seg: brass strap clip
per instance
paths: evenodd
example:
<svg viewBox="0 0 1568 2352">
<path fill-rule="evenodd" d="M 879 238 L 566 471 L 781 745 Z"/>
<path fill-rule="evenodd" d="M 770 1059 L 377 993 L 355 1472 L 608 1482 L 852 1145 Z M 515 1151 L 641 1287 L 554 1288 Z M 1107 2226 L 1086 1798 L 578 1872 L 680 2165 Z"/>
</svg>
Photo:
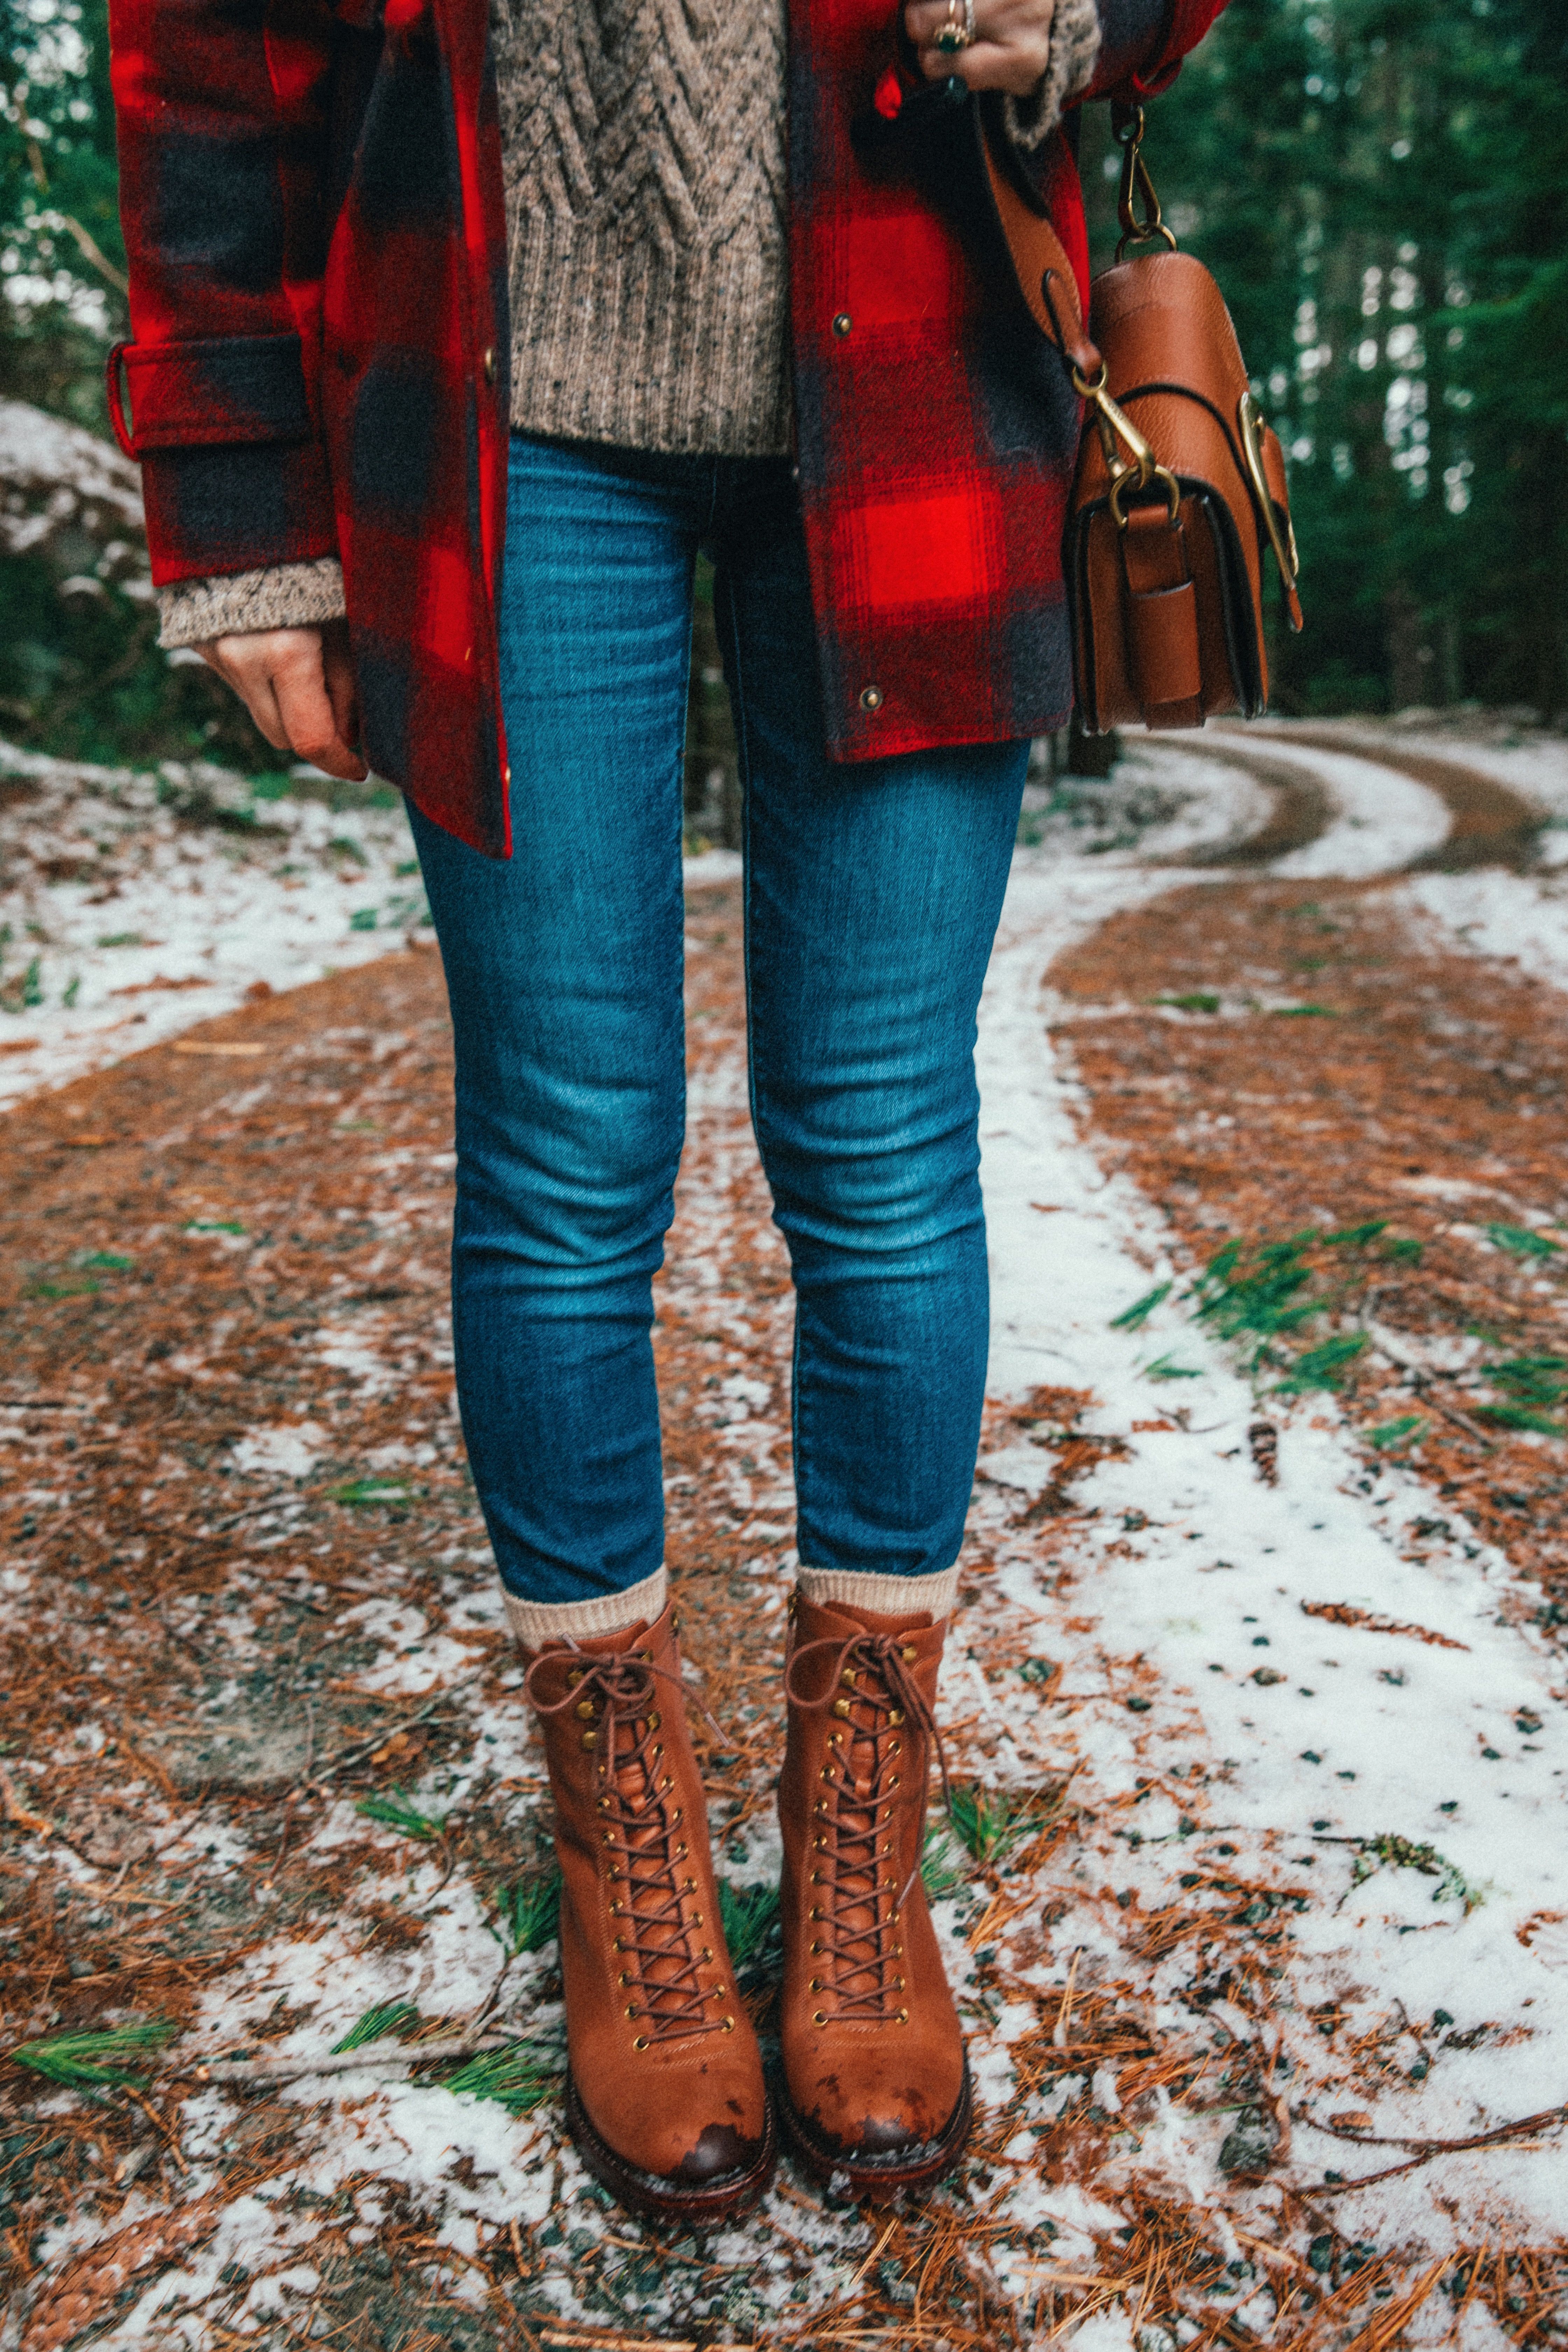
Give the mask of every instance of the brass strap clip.
<svg viewBox="0 0 1568 2352">
<path fill-rule="evenodd" d="M 1142 490 L 1156 483 L 1166 497 L 1173 528 L 1180 518 L 1181 490 L 1175 477 L 1157 461 L 1150 444 L 1109 393 L 1106 365 L 1102 359 L 1096 375 L 1088 378 L 1075 364 L 1070 373 L 1079 396 L 1092 405 L 1111 483 L 1109 506 L 1120 530 L 1128 528 L 1124 501 L 1128 490 Z"/>
<path fill-rule="evenodd" d="M 1116 261 L 1122 261 L 1127 246 L 1162 239 L 1172 251 L 1177 248 L 1177 239 L 1163 221 L 1161 205 L 1142 153 L 1145 118 L 1142 107 L 1113 108 L 1113 133 L 1123 151 L 1118 209 L 1122 234 L 1116 248 Z M 1142 217 L 1136 208 L 1137 201 L 1142 203 Z"/>
</svg>

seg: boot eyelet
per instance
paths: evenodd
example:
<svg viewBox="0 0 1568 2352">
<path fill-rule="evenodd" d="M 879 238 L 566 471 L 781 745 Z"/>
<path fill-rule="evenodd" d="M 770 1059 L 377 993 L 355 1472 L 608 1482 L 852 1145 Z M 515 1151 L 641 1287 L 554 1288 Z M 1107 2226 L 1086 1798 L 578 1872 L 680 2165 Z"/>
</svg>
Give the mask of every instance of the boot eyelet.
<svg viewBox="0 0 1568 2352">
<path fill-rule="evenodd" d="M 587 1729 L 581 1734 L 581 1745 L 585 1749 L 594 1749 L 596 1745 L 596 1731 L 593 1729 Z"/>
<path fill-rule="evenodd" d="M 648 1727 L 651 1732 L 656 1732 L 661 1727 L 661 1716 L 656 1712 L 648 1717 Z"/>
<path fill-rule="evenodd" d="M 612 1948 L 617 1952 L 623 1952 L 627 1948 L 623 1940 L 617 1936 L 613 1940 Z"/>
<path fill-rule="evenodd" d="M 585 1669 L 573 1668 L 568 1670 L 565 1679 L 568 1688 L 575 1688 L 584 1677 Z"/>
<path fill-rule="evenodd" d="M 809 1980 L 808 1989 L 815 1993 L 822 1990 L 822 1985 L 820 1979 L 814 1978 Z"/>
<path fill-rule="evenodd" d="M 674 1859 L 678 1861 L 688 1858 L 689 1849 L 683 1841 L 677 1848 Z"/>
<path fill-rule="evenodd" d="M 826 2013 L 819 2010 L 813 2012 L 812 2017 L 812 2022 L 818 2027 L 825 2026 L 827 2021 Z"/>
<path fill-rule="evenodd" d="M 602 1842 L 612 1846 L 615 1842 L 615 1831 L 607 1826 L 602 1832 Z"/>
<path fill-rule="evenodd" d="M 576 1703 L 575 1712 L 580 1719 L 590 1722 L 594 1720 L 595 1712 L 593 1701 L 589 1698 Z"/>
<path fill-rule="evenodd" d="M 814 1841 L 815 1851 L 825 1853 L 827 1849 L 828 1842 L 826 1837 L 819 1837 Z M 819 1879 L 816 1883 L 821 1883 Z"/>
<path fill-rule="evenodd" d="M 727 2032 L 734 2031 L 735 2021 L 732 2015 L 727 2015 L 722 2021 L 722 2030 Z"/>
<path fill-rule="evenodd" d="M 847 1719 L 851 1714 L 851 1703 L 847 1698 L 840 1697 L 834 1702 L 834 1712 L 837 1717 Z"/>
<path fill-rule="evenodd" d="M 901 1752 L 901 1742 L 895 1741 L 889 1746 L 889 1756 L 899 1756 Z"/>
<path fill-rule="evenodd" d="M 916 1662 L 918 1657 L 918 1651 L 914 1645 L 904 1645 L 900 1652 L 902 1661 L 906 1664 L 912 1664 Z"/>
<path fill-rule="evenodd" d="M 701 1955 L 702 1960 L 706 1963 L 710 1963 L 714 1958 L 711 1947 L 705 1947 Z M 715 1990 L 721 1990 L 721 1988 L 715 1988 Z"/>
<path fill-rule="evenodd" d="M 811 1957 L 820 1956 L 823 1948 L 819 1940 L 813 1940 L 808 1947 Z"/>
<path fill-rule="evenodd" d="M 630 1971 L 621 1971 L 618 1976 L 619 1984 L 624 1987 L 630 1985 L 634 1980 Z"/>
<path fill-rule="evenodd" d="M 831 1784 L 835 1777 L 830 1766 L 825 1766 L 818 1776 L 823 1782 Z"/>
<path fill-rule="evenodd" d="M 819 1799 L 816 1802 L 814 1810 L 817 1818 L 826 1818 L 827 1808 L 824 1800 Z"/>
<path fill-rule="evenodd" d="M 856 1669 L 847 1666 L 842 1670 L 840 1679 L 842 1685 L 853 1691 L 856 1687 Z"/>
<path fill-rule="evenodd" d="M 726 1990 L 726 1985 L 721 1980 L 716 1982 L 710 1990 L 714 1996 L 722 1996 Z"/>
<path fill-rule="evenodd" d="M 603 1795 L 596 1800 L 598 1811 L 606 1811 L 613 1809 L 614 1801 L 610 1796 Z"/>
<path fill-rule="evenodd" d="M 667 1775 L 661 1784 L 662 1790 L 667 1791 L 673 1787 L 673 1777 Z"/>
<path fill-rule="evenodd" d="M 906 1989 L 905 1979 L 900 1976 L 895 1979 L 895 1989 L 901 1992 Z"/>
<path fill-rule="evenodd" d="M 649 2046 L 647 2038 L 640 2035 L 635 2038 L 632 2045 L 634 2050 L 639 2052 L 645 2052 Z"/>
<path fill-rule="evenodd" d="M 663 1746 L 662 1742 L 657 1742 L 652 1751 L 655 1757 L 661 1755 L 663 1752 Z"/>
<path fill-rule="evenodd" d="M 901 2024 L 907 2024 L 909 2021 L 909 2012 L 907 2008 L 900 2008 L 897 2013 L 896 2021 Z"/>
<path fill-rule="evenodd" d="M 629 2004 L 626 2006 L 625 2014 L 627 2019 L 635 2019 L 639 2012 L 637 2005 Z"/>
<path fill-rule="evenodd" d="M 694 1878 L 689 1877 L 683 1881 L 683 1891 L 689 1893 L 696 1891 L 696 1882 Z"/>
<path fill-rule="evenodd" d="M 895 1788 L 900 1784 L 901 1775 L 896 1772 L 889 1777 L 889 1788 Z"/>
<path fill-rule="evenodd" d="M 691 1916 L 691 1925 L 700 1929 L 704 1924 L 702 1915 L 699 1912 L 694 1912 Z"/>
<path fill-rule="evenodd" d="M 889 1722 L 893 1727 L 901 1727 L 906 1719 L 903 1711 L 898 1708 L 890 1708 L 889 1715 Z"/>
</svg>

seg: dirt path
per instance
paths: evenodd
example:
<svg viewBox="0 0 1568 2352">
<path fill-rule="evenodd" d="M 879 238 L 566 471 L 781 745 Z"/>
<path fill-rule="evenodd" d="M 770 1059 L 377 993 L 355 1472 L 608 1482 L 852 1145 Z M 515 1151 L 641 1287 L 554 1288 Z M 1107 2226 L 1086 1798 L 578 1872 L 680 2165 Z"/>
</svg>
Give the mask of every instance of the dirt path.
<svg viewBox="0 0 1568 2352">
<path fill-rule="evenodd" d="M 1164 1449 L 1189 1446 L 1190 1391 L 1154 1383 L 1143 1410 L 1063 1375 L 1003 1381 L 989 1421 L 944 1698 L 961 1824 L 933 1853 L 942 1930 L 969 2026 L 984 2120 L 972 2159 L 924 2210 L 887 2217 L 826 2203 L 788 2170 L 748 2230 L 675 2242 L 605 2210 L 558 2132 L 559 2024 L 540 1784 L 453 1415 L 443 1260 L 450 1197 L 449 1046 L 436 957 L 409 952 L 245 1010 L 46 1098 L 0 1128 L 4 1192 L 4 1871 L 6 2042 L 164 2019 L 179 2037 L 104 2101 L 60 2095 L 13 2061 L 0 2069 L 10 2349 L 324 2339 L 372 2352 L 594 2340 L 584 2326 L 672 2342 L 1024 2346 L 1083 2319 L 1098 2344 L 1391 2346 L 1402 2297 L 1476 2312 L 1466 2343 L 1562 2341 L 1563 2270 L 1543 2231 L 1498 2235 L 1486 2172 L 1428 2263 L 1430 2213 L 1337 2202 L 1343 2183 L 1406 2160 L 1427 2068 L 1496 2127 L 1528 2116 L 1467 2011 L 1446 2057 L 1436 2025 L 1409 2033 L 1334 1945 L 1362 1841 L 1331 1828 L 1319 1847 L 1216 1737 L 1205 1668 L 1173 1670 L 1126 1607 L 1152 1519 L 1178 1517 Z M 1387 916 L 1376 889 L 1280 884 L 1236 874 L 1116 911 L 1109 885 L 1052 975 L 1100 1159 L 1138 1180 L 1182 1249 L 1383 1216 L 1423 1262 L 1366 1244 L 1332 1309 L 1421 1338 L 1488 1320 L 1487 1350 L 1551 1357 L 1557 1266 L 1448 1217 L 1458 1194 L 1528 1233 L 1559 1203 L 1561 1006 L 1519 983 L 1476 1010 L 1474 971 Z M 658 1318 L 674 1565 L 695 1655 L 729 1744 L 704 1748 L 720 1864 L 759 1937 L 740 1974 L 765 2033 L 773 1991 L 763 1891 L 774 1871 L 775 1679 L 789 1571 L 788 1289 L 746 1123 L 737 892 L 713 889 L 689 912 L 691 1135 Z M 1555 1450 L 1473 1417 L 1500 1391 L 1430 1378 L 1403 1443 L 1546 1589 L 1559 1569 Z M 392 2064 L 327 2075 L 321 2060 L 367 2011 L 404 2002 L 403 2030 L 461 2042 L 488 2022 L 510 2037 L 511 2076 L 479 2097 Z M 1026 1321 L 1065 1266 L 1042 1243 L 1011 1273 L 1019 1218 L 1044 1235 L 1061 1203 L 1023 1164 L 1005 1236 L 1001 1309 Z M 1197 1638 L 1236 1706 L 1279 1683 L 1236 1599 Z M 1032 1024 L 1046 957 L 1026 888 L 1012 917 L 1019 1019 Z M 1271 1433 L 1224 1475 L 1267 1509 Z M 1354 1356 L 1357 1423 L 1406 1402 Z M 1467 1646 L 1458 1591 L 1436 1612 L 1437 1665 Z M 1007 1047 L 995 1034 L 987 1118 L 1006 1119 Z M 1105 1229 L 1116 1306 L 1139 1272 Z M 282 2073 L 201 2080 L 235 2059 Z"/>
</svg>

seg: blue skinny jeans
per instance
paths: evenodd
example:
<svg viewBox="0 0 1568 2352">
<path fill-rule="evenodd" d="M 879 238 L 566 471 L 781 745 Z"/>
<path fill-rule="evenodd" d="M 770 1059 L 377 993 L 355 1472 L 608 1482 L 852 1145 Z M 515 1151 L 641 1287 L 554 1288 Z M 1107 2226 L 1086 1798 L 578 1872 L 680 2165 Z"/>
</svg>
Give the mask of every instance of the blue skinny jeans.
<svg viewBox="0 0 1568 2352">
<path fill-rule="evenodd" d="M 456 1040 L 455 1339 L 459 1404 L 473 1474 L 505 1586 L 529 1600 L 566 1603 L 627 1588 L 661 1564 L 664 1509 L 650 1284 L 662 1261 L 684 1131 L 682 759 L 695 557 L 707 548 L 745 785 L 745 940 L 752 1118 L 797 1292 L 793 1406 L 799 1556 L 810 1566 L 919 1575 L 952 1565 L 962 1538 L 978 1437 L 989 1334 L 973 1055 L 976 1009 L 1016 835 L 1027 746 L 986 745 L 837 765 L 824 751 L 814 626 L 796 495 L 787 461 L 647 454 L 513 437 L 500 636 L 515 848 L 510 863 L 490 861 L 411 814 L 447 975 Z"/>
</svg>

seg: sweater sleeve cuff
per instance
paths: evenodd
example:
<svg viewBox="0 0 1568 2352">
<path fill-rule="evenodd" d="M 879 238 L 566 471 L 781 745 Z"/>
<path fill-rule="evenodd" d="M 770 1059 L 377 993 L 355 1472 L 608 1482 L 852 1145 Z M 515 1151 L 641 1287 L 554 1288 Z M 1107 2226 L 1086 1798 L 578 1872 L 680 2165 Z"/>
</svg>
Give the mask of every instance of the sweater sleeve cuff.
<svg viewBox="0 0 1568 2352">
<path fill-rule="evenodd" d="M 1036 90 L 1024 99 L 1008 94 L 1004 105 L 1006 131 L 1016 146 L 1026 152 L 1038 147 L 1058 124 L 1062 115 L 1090 85 L 1100 45 L 1101 28 L 1098 0 L 1058 0 L 1051 32 L 1047 68 Z"/>
<path fill-rule="evenodd" d="M 162 622 L 158 643 L 165 651 L 204 644 L 218 636 L 318 625 L 343 616 L 346 610 L 341 560 L 334 555 L 309 562 L 288 563 L 231 574 L 186 580 L 155 591 Z"/>
</svg>

